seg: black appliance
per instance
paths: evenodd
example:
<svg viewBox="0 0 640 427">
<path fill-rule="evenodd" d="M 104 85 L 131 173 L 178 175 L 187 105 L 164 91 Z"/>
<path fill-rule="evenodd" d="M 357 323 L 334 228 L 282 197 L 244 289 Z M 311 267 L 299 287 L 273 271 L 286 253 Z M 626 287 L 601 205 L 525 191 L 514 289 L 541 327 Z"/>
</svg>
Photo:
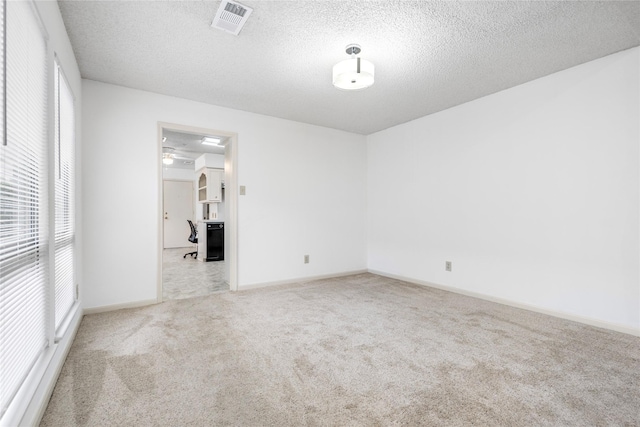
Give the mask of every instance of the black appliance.
<svg viewBox="0 0 640 427">
<path fill-rule="evenodd" d="M 206 261 L 217 261 L 224 260 L 224 222 L 217 222 L 215 223 L 207 223 L 206 226 L 207 237 L 206 257 Z"/>
</svg>

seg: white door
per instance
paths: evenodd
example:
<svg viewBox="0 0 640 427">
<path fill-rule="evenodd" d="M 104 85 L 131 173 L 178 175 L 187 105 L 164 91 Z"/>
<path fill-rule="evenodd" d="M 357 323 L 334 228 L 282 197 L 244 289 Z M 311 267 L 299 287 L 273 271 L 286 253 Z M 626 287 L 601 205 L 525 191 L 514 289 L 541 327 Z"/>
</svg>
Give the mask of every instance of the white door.
<svg viewBox="0 0 640 427">
<path fill-rule="evenodd" d="M 163 201 L 164 237 L 163 248 L 176 248 L 193 246 L 188 240 L 190 234 L 190 228 L 187 220 L 194 221 L 193 186 L 193 182 L 187 181 L 179 181 L 163 180 Z"/>
</svg>

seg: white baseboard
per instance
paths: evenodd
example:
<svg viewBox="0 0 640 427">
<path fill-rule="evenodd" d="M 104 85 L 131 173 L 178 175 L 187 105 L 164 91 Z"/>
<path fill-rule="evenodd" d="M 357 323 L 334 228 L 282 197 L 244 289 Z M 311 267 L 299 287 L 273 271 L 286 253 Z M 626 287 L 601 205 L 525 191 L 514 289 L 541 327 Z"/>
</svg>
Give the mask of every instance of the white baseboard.
<svg viewBox="0 0 640 427">
<path fill-rule="evenodd" d="M 552 310 L 532 305 L 517 302 L 480 293 L 465 290 L 453 287 L 424 281 L 390 273 L 369 269 L 370 273 L 419 285 L 438 289 L 468 296 L 513 307 L 540 313 L 601 328 L 636 336 L 640 336 L 640 329 L 633 328 L 628 326 L 577 315 L 560 311 Z"/>
<path fill-rule="evenodd" d="M 94 314 L 112 311 L 130 308 L 136 308 L 151 305 L 157 304 L 159 300 L 155 299 L 148 300 L 144 300 L 122 303 L 110 305 L 94 307 L 84 309 L 84 315 Z"/>
<path fill-rule="evenodd" d="M 291 279 L 280 281 L 266 282 L 247 285 L 243 285 L 238 287 L 238 291 L 250 290 L 254 289 L 281 285 L 285 285 L 316 280 L 325 279 L 335 278 L 354 275 L 358 274 L 367 273 L 369 270 L 355 270 L 352 271 L 337 273 L 322 275 L 302 277 L 301 278 Z"/>
</svg>

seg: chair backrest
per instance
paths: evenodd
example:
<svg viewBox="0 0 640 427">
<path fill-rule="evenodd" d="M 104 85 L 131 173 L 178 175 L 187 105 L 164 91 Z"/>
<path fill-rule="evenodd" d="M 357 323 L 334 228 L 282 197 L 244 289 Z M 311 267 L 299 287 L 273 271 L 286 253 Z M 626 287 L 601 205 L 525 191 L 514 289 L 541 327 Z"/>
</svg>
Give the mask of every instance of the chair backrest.
<svg viewBox="0 0 640 427">
<path fill-rule="evenodd" d="M 197 243 L 197 230 L 195 226 L 191 220 L 187 220 L 189 224 L 191 229 L 191 233 L 188 239 L 189 241 L 193 243 Z"/>
</svg>

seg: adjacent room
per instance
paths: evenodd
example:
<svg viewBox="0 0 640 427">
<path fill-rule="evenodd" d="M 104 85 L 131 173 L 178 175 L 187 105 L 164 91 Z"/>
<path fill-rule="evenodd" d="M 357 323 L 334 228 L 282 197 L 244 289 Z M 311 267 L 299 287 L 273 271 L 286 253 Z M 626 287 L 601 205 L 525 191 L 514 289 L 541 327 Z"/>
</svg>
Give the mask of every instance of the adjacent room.
<svg viewBox="0 0 640 427">
<path fill-rule="evenodd" d="M 179 132 L 163 128 L 162 133 L 162 212 L 163 218 L 162 241 L 162 300 L 198 297 L 221 291 L 229 290 L 227 264 L 225 260 L 224 230 L 225 224 L 225 180 L 224 176 L 225 160 L 225 137 L 221 136 Z"/>
<path fill-rule="evenodd" d="M 219 425 L 266 426 L 331 425 L 417 425 L 441 426 L 640 425 L 640 1 L 264 1 L 260 0 L 148 1 L 17 0 L 0 2 L 2 30 L 0 188 L 0 426 Z"/>
</svg>

